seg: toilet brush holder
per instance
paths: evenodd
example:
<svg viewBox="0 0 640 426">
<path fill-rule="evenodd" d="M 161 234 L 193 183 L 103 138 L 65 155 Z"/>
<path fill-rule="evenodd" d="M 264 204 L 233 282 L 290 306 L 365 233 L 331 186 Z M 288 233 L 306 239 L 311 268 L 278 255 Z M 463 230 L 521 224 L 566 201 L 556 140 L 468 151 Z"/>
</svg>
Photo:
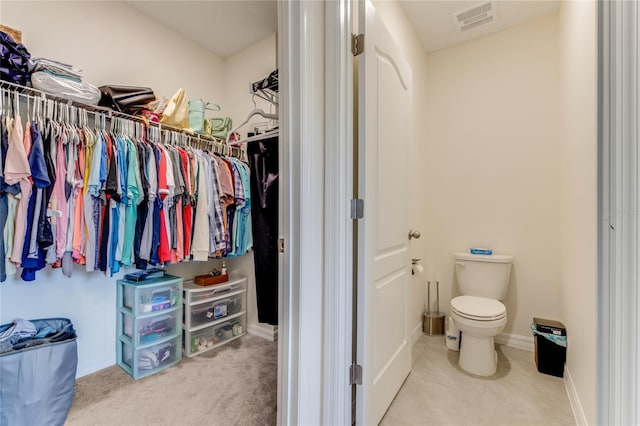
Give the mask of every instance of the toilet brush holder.
<svg viewBox="0 0 640 426">
<path fill-rule="evenodd" d="M 439 312 L 439 281 L 436 282 L 436 289 L 437 293 L 436 298 L 436 307 L 437 311 L 435 312 L 430 311 L 431 305 L 430 292 L 431 282 L 427 281 L 427 310 L 423 317 L 423 332 L 430 336 L 437 335 L 444 335 L 445 331 L 445 318 L 444 314 Z"/>
<path fill-rule="evenodd" d="M 445 323 L 445 314 L 438 312 L 428 312 L 424 314 L 423 329 L 424 333 L 431 336 L 436 335 L 444 335 Z"/>
</svg>

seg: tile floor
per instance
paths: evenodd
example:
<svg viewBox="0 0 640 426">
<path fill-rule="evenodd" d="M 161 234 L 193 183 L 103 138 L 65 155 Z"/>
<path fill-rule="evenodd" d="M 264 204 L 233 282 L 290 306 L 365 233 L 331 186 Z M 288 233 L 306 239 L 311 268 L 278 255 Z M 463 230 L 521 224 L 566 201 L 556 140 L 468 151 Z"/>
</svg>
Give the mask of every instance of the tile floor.
<svg viewBox="0 0 640 426">
<path fill-rule="evenodd" d="M 458 352 L 447 350 L 443 336 L 430 336 L 422 335 L 413 348 L 413 366 L 412 371 L 381 421 L 381 426 L 419 425 L 456 425 L 492 426 L 503 425 L 531 426 L 544 425 L 576 425 L 562 379 L 538 373 L 531 352 L 504 346 L 496 345 L 499 359 L 497 373 L 489 379 L 470 375 L 458 367 Z"/>
</svg>

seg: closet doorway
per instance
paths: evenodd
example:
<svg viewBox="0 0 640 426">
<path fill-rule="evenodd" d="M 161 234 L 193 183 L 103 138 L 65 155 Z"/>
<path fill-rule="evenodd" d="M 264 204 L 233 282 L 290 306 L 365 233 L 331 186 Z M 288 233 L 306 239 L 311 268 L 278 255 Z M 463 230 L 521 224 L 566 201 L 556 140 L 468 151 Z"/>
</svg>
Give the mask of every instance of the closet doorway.
<svg viewBox="0 0 640 426">
<path fill-rule="evenodd" d="M 22 31 L 22 40 L 34 57 L 46 57 L 74 65 L 84 71 L 84 81 L 97 86 L 111 84 L 151 87 L 157 95 L 169 98 L 182 86 L 189 97 L 217 103 L 223 108 L 210 116 L 229 116 L 243 139 L 250 133 L 274 131 L 278 127 L 275 118 L 280 109 L 276 102 L 252 94 L 250 85 L 267 77 L 278 68 L 278 5 L 276 1 L 244 1 L 107 1 L 85 2 L 49 1 L 38 2 L 4 1 L 0 2 L 0 23 Z M 99 273 L 87 273 L 79 268 L 70 279 L 62 276 L 56 271 L 42 271 L 42 280 L 28 287 L 11 278 L 0 287 L 0 322 L 4 323 L 16 318 L 36 318 L 59 316 L 71 317 L 80 336 L 78 375 L 80 379 L 115 364 L 116 306 L 116 281 L 121 275 L 108 278 Z M 246 330 L 249 338 L 271 343 L 269 370 L 275 370 L 275 364 L 288 365 L 287 360 L 277 359 L 278 316 L 288 322 L 287 314 L 278 311 L 278 291 L 270 296 L 256 291 L 255 250 L 243 256 L 224 259 L 228 272 L 248 277 Z M 169 273 L 187 278 L 207 273 L 220 264 L 221 259 L 204 262 L 190 262 L 167 267 Z M 275 423 L 276 390 L 278 386 L 277 371 L 255 377 L 269 376 L 272 407 Z M 289 182 L 275 181 L 272 173 L 266 179 L 284 189 Z M 271 306 L 259 308 L 259 298 L 268 298 Z M 282 274 L 274 287 L 283 287 Z M 246 368 L 259 370 L 260 366 L 252 364 Z M 243 145 L 257 144 L 257 138 Z M 280 236 L 277 228 L 268 231 Z M 265 114 L 251 114 L 260 109 Z M 287 167 L 289 161 L 281 162 L 281 166 Z M 251 403 L 247 399 L 240 406 Z M 287 176 L 286 169 L 279 170 Z"/>
</svg>

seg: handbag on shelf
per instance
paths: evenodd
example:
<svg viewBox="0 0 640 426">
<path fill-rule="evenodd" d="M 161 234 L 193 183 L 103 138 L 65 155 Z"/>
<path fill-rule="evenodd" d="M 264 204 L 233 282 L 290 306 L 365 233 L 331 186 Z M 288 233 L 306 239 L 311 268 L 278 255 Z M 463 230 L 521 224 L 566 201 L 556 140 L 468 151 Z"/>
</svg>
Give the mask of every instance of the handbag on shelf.
<svg viewBox="0 0 640 426">
<path fill-rule="evenodd" d="M 193 99 L 189 101 L 189 125 L 192 130 L 196 133 L 203 134 L 205 133 L 205 110 L 218 111 L 221 109 L 219 105 L 213 102 L 209 102 L 205 103 L 203 99 Z"/>
<path fill-rule="evenodd" d="M 230 117 L 218 117 L 214 118 L 209 118 L 205 120 L 205 133 L 215 138 L 224 139 L 226 140 L 227 134 L 231 131 L 232 125 L 232 121 Z"/>
<path fill-rule="evenodd" d="M 160 120 L 161 123 L 183 129 L 189 129 L 188 102 L 186 98 L 186 91 L 181 87 L 172 97 L 169 101 L 168 104 L 164 110 Z"/>
<path fill-rule="evenodd" d="M 99 105 L 108 107 L 116 111 L 130 113 L 144 107 L 149 103 L 156 99 L 153 89 L 146 87 L 111 85 L 100 86 L 101 96 Z"/>
</svg>

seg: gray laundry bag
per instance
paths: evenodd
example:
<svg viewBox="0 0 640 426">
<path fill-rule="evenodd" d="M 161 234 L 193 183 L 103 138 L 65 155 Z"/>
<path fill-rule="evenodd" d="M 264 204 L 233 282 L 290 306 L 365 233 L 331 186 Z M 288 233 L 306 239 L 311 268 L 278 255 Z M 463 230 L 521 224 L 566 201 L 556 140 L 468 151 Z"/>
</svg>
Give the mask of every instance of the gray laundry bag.
<svg viewBox="0 0 640 426">
<path fill-rule="evenodd" d="M 28 339 L 13 346 L 12 350 L 0 354 L 0 426 L 64 425 L 74 394 L 74 388 L 77 365 L 77 335 L 70 320 L 62 318 L 29 320 L 40 330 L 50 326 L 55 332 L 43 339 Z M 12 324 L 0 325 L 0 333 L 8 329 Z"/>
</svg>

